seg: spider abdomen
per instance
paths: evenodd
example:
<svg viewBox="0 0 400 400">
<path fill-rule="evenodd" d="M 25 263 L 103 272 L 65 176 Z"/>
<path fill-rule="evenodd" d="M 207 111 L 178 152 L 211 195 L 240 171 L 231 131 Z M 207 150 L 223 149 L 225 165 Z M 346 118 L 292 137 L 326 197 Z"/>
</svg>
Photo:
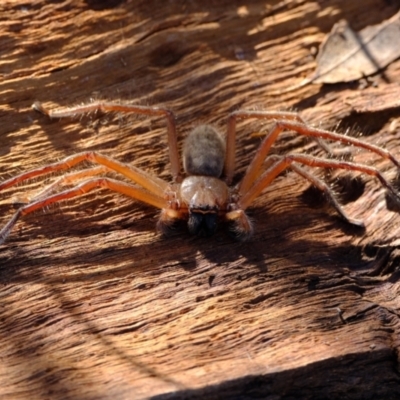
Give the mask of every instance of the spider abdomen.
<svg viewBox="0 0 400 400">
<path fill-rule="evenodd" d="M 184 144 L 183 151 L 183 161 L 185 172 L 189 175 L 197 175 L 208 176 L 217 178 L 221 176 L 223 169 L 225 157 L 225 152 L 226 146 L 223 138 L 211 125 L 200 125 L 190 132 L 190 133 Z"/>
</svg>

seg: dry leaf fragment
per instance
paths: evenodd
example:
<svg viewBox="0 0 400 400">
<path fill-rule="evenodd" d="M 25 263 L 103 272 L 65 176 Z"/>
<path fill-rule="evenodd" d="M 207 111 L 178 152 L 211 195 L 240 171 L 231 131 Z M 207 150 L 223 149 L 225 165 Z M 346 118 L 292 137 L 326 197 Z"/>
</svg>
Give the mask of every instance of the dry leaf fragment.
<svg viewBox="0 0 400 400">
<path fill-rule="evenodd" d="M 372 74 L 385 67 L 394 60 L 400 57 L 400 48 L 399 44 L 400 32 L 400 11 L 390 19 L 385 21 L 381 24 L 367 27 L 358 33 L 353 31 L 346 21 L 341 21 L 334 26 L 331 32 L 326 39 L 321 45 L 317 61 L 317 68 L 315 74 L 307 80 L 316 83 L 329 83 L 346 82 L 359 79 Z"/>
</svg>

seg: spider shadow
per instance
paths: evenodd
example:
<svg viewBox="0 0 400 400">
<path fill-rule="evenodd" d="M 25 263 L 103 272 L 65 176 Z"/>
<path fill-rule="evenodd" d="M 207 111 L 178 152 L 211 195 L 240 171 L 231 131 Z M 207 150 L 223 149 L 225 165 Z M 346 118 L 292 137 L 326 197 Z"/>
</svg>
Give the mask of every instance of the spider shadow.
<svg viewBox="0 0 400 400">
<path fill-rule="evenodd" d="M 7 244 L 8 250 L 0 253 L 0 263 L 3 267 L 0 279 L 3 283 L 16 282 L 28 283 L 40 274 L 41 267 L 49 263 L 56 266 L 67 266 L 57 269 L 57 276 L 45 278 L 53 283 L 69 281 L 96 281 L 118 276 L 123 277 L 131 275 L 133 271 L 138 274 L 172 265 L 187 271 L 194 271 L 204 264 L 230 266 L 240 261 L 250 268 L 255 266 L 258 272 L 267 272 L 270 259 L 280 258 L 297 265 L 309 265 L 312 261 L 304 256 L 304 248 L 315 248 L 315 238 L 294 241 L 290 237 L 291 226 L 270 229 L 269 218 L 258 224 L 254 238 L 247 242 L 236 242 L 221 229 L 211 238 L 201 238 L 190 236 L 185 228 L 179 229 L 170 237 L 155 236 L 151 243 L 135 243 L 134 238 L 151 233 L 147 218 L 140 221 L 135 220 L 134 228 L 124 221 L 123 226 L 111 226 L 104 224 L 84 224 L 77 227 L 65 216 L 61 221 L 61 225 L 69 231 L 67 236 L 64 231 L 60 237 L 81 238 L 77 241 L 69 240 L 62 251 L 49 249 L 48 253 L 32 253 L 30 246 L 13 246 L 12 240 Z M 59 234 L 53 230 L 49 233 L 45 226 L 35 227 L 33 234 L 51 240 Z M 122 245 L 117 241 L 120 236 L 126 242 L 129 232 L 134 232 L 132 246 Z M 101 271 L 91 272 L 86 268 L 92 266 L 97 266 Z M 30 274 L 23 273 L 29 265 Z M 106 245 L 97 246 L 102 239 Z M 70 275 L 72 267 L 76 271 Z M 81 271 L 76 273 L 77 266 Z M 298 254 L 302 255 L 299 260 Z"/>
<path fill-rule="evenodd" d="M 329 267 L 326 263 L 328 251 L 333 253 L 332 258 L 343 262 L 334 262 L 336 266 L 340 265 L 349 267 L 349 263 L 358 268 L 358 257 L 360 253 L 360 247 L 351 245 L 338 245 L 333 249 L 324 247 L 320 236 L 306 234 L 300 238 L 293 236 L 293 232 L 315 225 L 315 221 L 324 221 L 329 229 L 341 230 L 346 235 L 362 237 L 365 233 L 365 228 L 352 225 L 344 221 L 334 214 L 330 215 L 326 205 L 317 210 L 311 211 L 307 214 L 300 214 L 295 208 L 282 214 L 269 214 L 264 207 L 253 208 L 250 213 L 250 217 L 259 216 L 255 224 L 255 234 L 250 240 L 243 242 L 233 240 L 227 232 L 225 226 L 221 226 L 215 237 L 209 238 L 188 237 L 184 227 L 176 235 L 179 241 L 187 243 L 191 248 L 200 253 L 202 258 L 212 265 L 223 265 L 229 268 L 241 260 L 246 267 L 256 267 L 258 273 L 267 272 L 271 260 L 279 259 L 299 267 L 307 266 L 319 263 Z M 191 255 L 180 257 L 184 269 L 193 270 L 197 267 L 196 260 Z M 352 254 L 351 261 L 348 257 L 343 259 L 343 254 Z"/>
</svg>

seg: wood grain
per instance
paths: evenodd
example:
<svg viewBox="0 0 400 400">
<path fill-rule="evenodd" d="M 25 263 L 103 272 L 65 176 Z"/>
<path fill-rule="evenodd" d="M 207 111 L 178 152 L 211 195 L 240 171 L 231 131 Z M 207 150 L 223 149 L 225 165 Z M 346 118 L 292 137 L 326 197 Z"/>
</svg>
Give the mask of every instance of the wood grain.
<svg viewBox="0 0 400 400">
<path fill-rule="evenodd" d="M 222 228 L 213 239 L 192 238 L 183 229 L 170 238 L 161 238 L 155 231 L 157 210 L 102 190 L 56 206 L 20 221 L 4 245 L 0 246 L 1 311 L 0 338 L 0 398 L 5 399 L 207 399 L 296 398 L 330 399 L 398 398 L 400 394 L 399 361 L 399 213 L 373 178 L 334 171 L 318 173 L 336 188 L 348 214 L 366 221 L 366 231 L 354 229 L 340 220 L 315 190 L 291 172 L 278 178 L 254 204 L 250 211 L 256 234 L 248 243 L 234 243 Z M 355 31 L 387 19 L 396 12 L 395 2 L 367 0 L 362 8 L 354 1 L 253 1 L 248 7 L 237 1 L 175 2 L 96 0 L 48 2 L 40 0 L 23 3 L 9 1 L 0 6 L 2 34 L 0 129 L 0 174 L 1 180 L 82 150 L 97 150 L 169 179 L 165 120 L 118 116 L 51 121 L 30 109 L 36 99 L 51 107 L 75 105 L 94 98 L 168 107 L 177 114 L 180 142 L 194 125 L 207 121 L 224 131 L 228 113 L 237 109 L 296 109 L 311 123 L 330 129 L 352 127 L 350 134 L 361 134 L 366 141 L 384 146 L 400 158 L 399 112 L 396 85 L 400 77 L 400 62 L 393 63 L 364 88 L 358 83 L 329 86 L 311 85 L 286 92 L 315 70 L 314 52 L 336 21 L 346 17 Z M 261 140 L 253 133 L 266 132 L 268 124 L 248 120 L 239 124 L 236 181 L 241 177 Z M 0 194 L 0 222 L 4 224 L 13 213 L 12 199 L 35 192 L 52 178 L 31 181 Z M 286 133 L 276 145 L 274 152 L 303 151 L 321 154 L 313 143 Z M 396 178 L 396 168 L 363 151 L 356 151 L 353 159 L 380 167 L 388 178 Z"/>
</svg>

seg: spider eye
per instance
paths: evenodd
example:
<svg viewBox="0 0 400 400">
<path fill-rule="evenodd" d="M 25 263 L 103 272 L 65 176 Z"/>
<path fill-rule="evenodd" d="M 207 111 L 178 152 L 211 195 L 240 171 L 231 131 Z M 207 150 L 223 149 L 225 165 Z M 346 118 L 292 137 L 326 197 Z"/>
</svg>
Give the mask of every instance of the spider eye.
<svg viewBox="0 0 400 400">
<path fill-rule="evenodd" d="M 188 228 L 190 233 L 197 236 L 206 237 L 211 236 L 215 233 L 217 226 L 217 213 L 213 212 L 206 213 L 198 212 L 190 212 L 188 222 Z"/>
</svg>

